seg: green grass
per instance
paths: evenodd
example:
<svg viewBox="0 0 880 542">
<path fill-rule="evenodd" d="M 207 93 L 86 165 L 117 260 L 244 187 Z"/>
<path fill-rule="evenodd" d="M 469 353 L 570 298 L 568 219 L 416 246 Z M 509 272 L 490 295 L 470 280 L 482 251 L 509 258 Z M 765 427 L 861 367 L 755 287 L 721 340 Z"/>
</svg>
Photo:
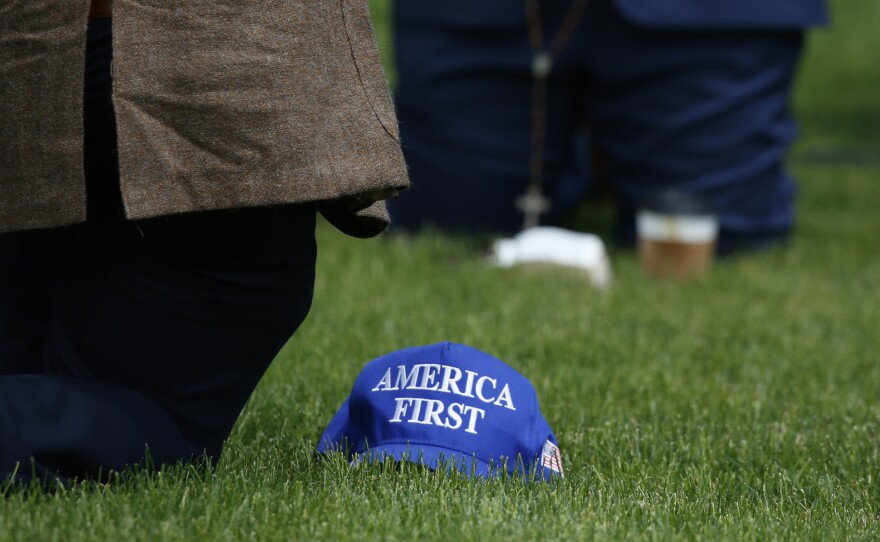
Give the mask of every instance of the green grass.
<svg viewBox="0 0 880 542">
<path fill-rule="evenodd" d="M 802 127 L 802 138 L 798 148 L 798 155 L 818 161 L 859 162 L 869 161 L 880 162 L 880 95 L 880 70 L 876 61 L 880 50 L 880 5 L 874 0 L 833 0 L 832 5 L 833 30 L 815 32 L 810 36 L 795 103 Z"/>
<path fill-rule="evenodd" d="M 615 281 L 609 292 L 597 292 L 570 273 L 491 269 L 482 263 L 484 240 L 427 235 L 416 238 L 348 239 L 322 223 L 317 288 L 313 312 L 267 374 L 237 425 L 216 473 L 180 467 L 153 477 L 137 476 L 121 485 L 83 485 L 48 493 L 13 490 L 0 500 L 0 540 L 245 539 L 666 539 L 809 540 L 880 539 L 880 240 L 880 164 L 823 162 L 809 158 L 815 148 L 851 149 L 870 154 L 879 149 L 872 127 L 880 102 L 863 87 L 880 82 L 880 68 L 855 53 L 877 56 L 876 23 L 880 5 L 872 0 L 840 0 L 834 3 L 840 26 L 812 40 L 797 99 L 806 135 L 792 161 L 801 186 L 799 229 L 790 247 L 717 265 L 706 279 L 683 284 L 646 280 L 632 252 L 613 252 Z M 364 363 L 393 349 L 449 339 L 494 353 L 531 378 L 565 455 L 566 478 L 559 483 L 527 485 L 510 479 L 474 482 L 411 468 L 350 467 L 339 457 L 318 463 L 310 451 Z"/>
</svg>

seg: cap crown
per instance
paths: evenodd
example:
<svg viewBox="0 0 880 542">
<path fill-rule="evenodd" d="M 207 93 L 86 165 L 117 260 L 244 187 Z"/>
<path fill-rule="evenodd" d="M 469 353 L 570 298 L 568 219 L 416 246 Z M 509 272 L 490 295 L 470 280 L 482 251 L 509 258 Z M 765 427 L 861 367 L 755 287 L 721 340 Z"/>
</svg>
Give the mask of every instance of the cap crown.
<svg viewBox="0 0 880 542">
<path fill-rule="evenodd" d="M 488 354 L 467 346 L 445 342 L 427 346 L 403 349 L 381 357 L 367 364 L 356 379 L 351 395 L 322 436 L 320 451 L 347 443 L 351 454 L 381 451 L 400 458 L 405 453 L 412 459 L 421 458 L 434 467 L 439 455 L 469 462 L 474 460 L 484 467 L 506 461 L 508 469 L 513 470 L 519 457 L 526 465 L 539 458 L 547 441 L 555 442 L 555 438 L 539 410 L 537 396 L 531 382 L 507 364 Z"/>
</svg>

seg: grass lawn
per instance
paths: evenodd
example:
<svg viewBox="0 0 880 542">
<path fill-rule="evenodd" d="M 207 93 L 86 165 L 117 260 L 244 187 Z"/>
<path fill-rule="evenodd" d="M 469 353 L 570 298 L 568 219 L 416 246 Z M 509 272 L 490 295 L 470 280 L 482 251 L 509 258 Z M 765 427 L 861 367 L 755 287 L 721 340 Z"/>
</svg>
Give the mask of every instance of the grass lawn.
<svg viewBox="0 0 880 542">
<path fill-rule="evenodd" d="M 427 235 L 416 238 L 387 237 L 368 241 L 349 239 L 322 223 L 315 303 L 310 317 L 272 366 L 240 419 L 216 473 L 180 467 L 153 477 L 137 476 L 125 484 L 96 487 L 87 484 L 49 493 L 15 490 L 0 498 L 0 540 L 249 539 L 690 539 L 880 539 L 880 94 L 880 4 L 873 0 L 834 0 L 835 27 L 811 38 L 796 101 L 804 132 L 791 164 L 800 181 L 799 226 L 790 247 L 723 263 L 703 280 L 682 284 L 646 280 L 632 252 L 612 252 L 615 283 L 603 294 L 566 272 L 491 269 L 482 263 L 484 240 Z M 567 477 L 558 483 L 529 485 L 513 480 L 472 482 L 412 468 L 349 467 L 341 457 L 317 463 L 310 452 L 364 363 L 393 349 L 447 339 L 472 345 L 500 357 L 534 381 L 545 414 L 563 449 Z M 386 13 L 387 2 L 374 2 L 377 16 Z"/>
</svg>

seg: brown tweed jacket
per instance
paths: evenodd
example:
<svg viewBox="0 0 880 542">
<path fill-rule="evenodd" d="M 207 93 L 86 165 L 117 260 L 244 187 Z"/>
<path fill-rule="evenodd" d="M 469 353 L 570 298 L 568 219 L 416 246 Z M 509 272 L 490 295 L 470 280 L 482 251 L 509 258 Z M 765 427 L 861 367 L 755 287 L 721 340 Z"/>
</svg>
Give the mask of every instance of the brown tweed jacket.
<svg viewBox="0 0 880 542">
<path fill-rule="evenodd" d="M 116 108 L 121 188 L 127 217 L 135 219 L 182 212 L 316 201 L 325 217 L 346 233 L 365 237 L 379 234 L 389 222 L 383 199 L 408 185 L 396 121 L 365 0 L 114 0 L 113 100 Z M 86 213 L 83 165 L 83 97 L 86 27 L 90 0 L 0 0 L 0 231 L 40 228 L 84 221 Z"/>
</svg>

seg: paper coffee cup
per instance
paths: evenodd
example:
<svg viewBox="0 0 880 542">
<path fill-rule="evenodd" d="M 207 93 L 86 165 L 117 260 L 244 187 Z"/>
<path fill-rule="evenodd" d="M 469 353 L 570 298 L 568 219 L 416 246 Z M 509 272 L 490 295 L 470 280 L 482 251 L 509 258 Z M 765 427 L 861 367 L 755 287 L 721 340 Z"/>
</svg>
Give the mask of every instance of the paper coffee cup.
<svg viewBox="0 0 880 542">
<path fill-rule="evenodd" d="M 718 221 L 712 201 L 702 196 L 673 191 L 664 191 L 644 200 L 637 215 L 638 248 L 643 267 L 650 276 L 669 277 L 683 279 L 704 274 L 711 264 L 718 232 Z"/>
</svg>

